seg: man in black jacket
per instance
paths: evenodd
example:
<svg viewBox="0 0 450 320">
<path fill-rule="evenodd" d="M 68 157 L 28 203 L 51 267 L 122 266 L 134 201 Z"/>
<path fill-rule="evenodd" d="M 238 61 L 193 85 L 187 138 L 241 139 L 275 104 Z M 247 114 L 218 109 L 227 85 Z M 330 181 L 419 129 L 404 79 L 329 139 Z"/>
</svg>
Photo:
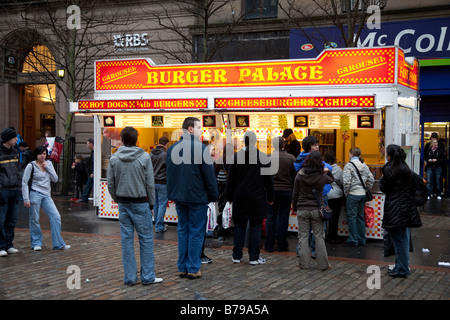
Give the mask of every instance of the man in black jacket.
<svg viewBox="0 0 450 320">
<path fill-rule="evenodd" d="M 167 178 L 166 166 L 167 154 L 167 150 L 169 142 L 168 138 L 163 136 L 159 139 L 158 144 L 151 152 L 151 159 L 153 167 L 154 172 L 155 188 L 155 204 L 153 210 L 154 214 L 155 228 L 155 232 L 159 233 L 164 232 L 168 229 L 167 228 L 164 223 L 164 218 L 166 211 L 168 200 L 166 180 Z"/>
<path fill-rule="evenodd" d="M 76 202 L 80 202 L 87 203 L 89 199 L 89 196 L 93 188 L 94 168 L 94 141 L 92 138 L 87 140 L 87 146 L 90 151 L 91 149 L 91 153 L 90 157 L 86 161 L 88 177 L 83 195 L 82 194 L 82 199 L 81 199 Z"/>
<path fill-rule="evenodd" d="M 18 205 L 20 193 L 21 182 L 19 154 L 15 146 L 18 140 L 16 131 L 11 128 L 6 128 L 1 132 L 0 153 L 0 256 L 3 257 L 9 254 L 18 252 L 18 250 L 13 247 L 14 231 L 18 215 Z"/>
</svg>

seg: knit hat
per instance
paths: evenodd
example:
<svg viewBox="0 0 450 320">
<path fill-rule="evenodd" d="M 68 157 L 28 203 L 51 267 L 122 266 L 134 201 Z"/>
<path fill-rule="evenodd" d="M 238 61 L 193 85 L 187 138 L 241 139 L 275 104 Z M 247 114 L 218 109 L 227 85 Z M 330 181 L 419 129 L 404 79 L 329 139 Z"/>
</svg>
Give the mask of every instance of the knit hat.
<svg viewBox="0 0 450 320">
<path fill-rule="evenodd" d="M 13 128 L 5 128 L 1 133 L 1 138 L 4 143 L 18 136 L 17 135 L 17 134 Z"/>
</svg>

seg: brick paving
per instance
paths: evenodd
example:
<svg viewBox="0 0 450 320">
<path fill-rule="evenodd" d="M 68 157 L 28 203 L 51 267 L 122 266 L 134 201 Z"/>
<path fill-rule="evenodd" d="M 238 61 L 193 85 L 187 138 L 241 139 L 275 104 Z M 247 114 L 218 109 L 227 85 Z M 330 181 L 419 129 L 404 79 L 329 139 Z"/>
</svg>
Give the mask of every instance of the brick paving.
<svg viewBox="0 0 450 320">
<path fill-rule="evenodd" d="M 249 266 L 246 253 L 240 264 L 232 264 L 231 259 L 231 247 L 206 248 L 206 254 L 214 260 L 212 264 L 202 266 L 203 278 L 195 280 L 177 278 L 177 245 L 175 241 L 155 240 L 156 275 L 164 279 L 163 283 L 146 286 L 139 284 L 132 287 L 125 286 L 122 281 L 123 273 L 121 259 L 120 237 L 63 232 L 64 241 L 73 247 L 67 251 L 52 250 L 50 232 L 44 231 L 44 243 L 42 251 L 34 252 L 29 247 L 29 233 L 27 229 L 16 229 L 15 246 L 21 252 L 0 258 L 0 300 L 179 300 L 184 301 L 193 300 L 195 290 L 208 300 L 355 300 L 450 300 L 450 268 L 412 266 L 410 276 L 406 279 L 392 278 L 387 275 L 387 262 L 330 257 L 331 270 L 320 271 L 313 268 L 309 270 L 298 270 L 295 253 L 263 253 L 267 260 L 265 265 Z M 380 267 L 380 289 L 369 289 L 367 285 L 368 278 L 375 274 L 366 272 L 371 264 Z M 67 272 L 70 266 L 80 267 L 80 289 L 69 289 L 67 283 L 72 284 L 73 272 Z M 136 241 L 136 255 L 139 260 L 138 245 Z"/>
</svg>

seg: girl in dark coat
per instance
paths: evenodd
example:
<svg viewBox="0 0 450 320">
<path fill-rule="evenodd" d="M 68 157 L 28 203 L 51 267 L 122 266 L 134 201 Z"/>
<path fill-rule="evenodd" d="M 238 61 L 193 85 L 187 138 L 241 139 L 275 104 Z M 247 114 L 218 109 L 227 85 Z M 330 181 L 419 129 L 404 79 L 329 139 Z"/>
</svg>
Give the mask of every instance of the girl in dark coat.
<svg viewBox="0 0 450 320">
<path fill-rule="evenodd" d="M 410 169 L 404 160 L 404 153 L 399 145 L 389 145 L 386 150 L 386 157 L 388 161 L 381 170 L 383 174 L 379 181 L 380 190 L 386 194 L 382 227 L 388 231 L 393 243 L 396 257 L 394 269 L 388 274 L 393 277 L 401 277 L 406 278 L 409 274 L 409 257 L 410 235 L 409 228 L 421 227 L 422 223 L 418 211 L 415 204 L 415 188 Z"/>
<path fill-rule="evenodd" d="M 308 241 L 311 227 L 312 229 L 316 245 L 318 269 L 323 270 L 327 270 L 331 268 L 328 262 L 328 257 L 324 239 L 324 223 L 318 203 L 323 204 L 323 189 L 326 184 L 331 184 L 334 180 L 332 173 L 329 169 L 324 166 L 321 153 L 317 151 L 312 151 L 306 158 L 304 164 L 296 176 L 294 183 L 294 187 L 292 201 L 293 208 L 297 214 L 298 228 L 299 262 L 298 266 L 302 269 L 308 269 L 310 264 L 310 255 Z M 312 190 L 315 189 L 315 194 Z"/>
<path fill-rule="evenodd" d="M 255 147 L 256 141 L 256 136 L 254 132 L 249 131 L 244 134 L 245 147 L 237 152 L 234 157 L 234 161 L 229 170 L 228 174 L 226 192 L 226 198 L 228 202 L 232 202 L 234 226 L 234 245 L 232 259 L 233 263 L 239 263 L 243 255 L 243 250 L 247 225 L 250 224 L 249 247 L 250 265 L 264 264 L 266 259 L 259 257 L 260 249 L 261 228 L 262 222 L 266 215 L 267 203 L 273 204 L 274 192 L 273 179 L 269 172 L 263 173 L 264 166 L 268 165 L 268 160 L 267 155 L 261 152 Z"/>
</svg>

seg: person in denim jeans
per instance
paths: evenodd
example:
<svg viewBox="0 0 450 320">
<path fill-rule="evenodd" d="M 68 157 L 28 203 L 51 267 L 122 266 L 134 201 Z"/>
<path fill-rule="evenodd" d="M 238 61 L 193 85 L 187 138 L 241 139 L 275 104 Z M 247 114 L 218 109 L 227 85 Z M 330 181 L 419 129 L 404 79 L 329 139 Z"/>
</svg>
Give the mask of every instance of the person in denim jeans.
<svg viewBox="0 0 450 320">
<path fill-rule="evenodd" d="M 13 247 L 14 231 L 18 216 L 18 206 L 20 194 L 20 176 L 19 171 L 20 169 L 19 154 L 15 146 L 18 140 L 17 134 L 13 128 L 6 128 L 1 132 L 0 153 L 0 256 L 5 257 L 9 254 L 18 252 L 18 250 Z"/>
<path fill-rule="evenodd" d="M 175 202 L 178 219 L 177 229 L 178 239 L 178 257 L 177 266 L 180 278 L 197 279 L 201 277 L 201 254 L 206 232 L 207 213 L 208 203 L 218 201 L 218 189 L 212 159 L 205 145 L 201 143 L 199 139 L 202 135 L 201 122 L 197 117 L 187 117 L 182 123 L 183 134 L 180 140 L 171 146 L 167 152 L 167 181 L 168 199 Z"/>
<path fill-rule="evenodd" d="M 344 193 L 347 197 L 346 208 L 347 206 L 347 219 L 349 231 L 349 235 L 347 239 L 344 243 L 346 245 L 356 247 L 366 245 L 364 209 L 365 205 L 365 189 L 366 187 L 370 189 L 374 183 L 374 178 L 368 167 L 360 157 L 361 151 L 359 148 L 355 147 L 350 149 L 349 158 L 353 164 L 349 163 L 346 164 L 343 171 L 343 175 Z M 358 176 L 357 168 L 366 186 L 362 186 Z M 355 164 L 357 169 L 352 165 Z"/>
<path fill-rule="evenodd" d="M 26 166 L 22 180 L 22 190 L 24 205 L 26 208 L 30 208 L 29 213 L 29 223 L 31 247 L 34 251 L 38 251 L 42 250 L 43 238 L 39 222 L 39 215 L 41 207 L 49 218 L 51 231 L 52 245 L 52 249 L 70 249 L 70 245 L 66 245 L 61 235 L 61 217 L 56 206 L 51 197 L 51 182 L 55 183 L 59 180 L 51 161 L 47 160 L 48 154 L 48 150 L 43 146 L 38 146 L 33 153 L 37 159 Z"/>
<path fill-rule="evenodd" d="M 436 199 L 441 200 L 441 188 L 440 181 L 442 169 L 442 166 L 445 162 L 445 150 L 439 146 L 437 139 L 433 139 L 430 146 L 427 151 L 424 155 L 424 158 L 427 164 L 425 169 L 426 173 L 428 192 L 428 199 L 430 199 L 434 193 L 436 195 Z"/>
<path fill-rule="evenodd" d="M 134 230 L 138 233 L 139 240 L 141 267 L 141 283 L 145 285 L 162 282 L 163 278 L 157 278 L 154 271 L 153 230 L 151 208 L 155 200 L 154 175 L 150 155 L 136 145 L 138 136 L 137 130 L 132 127 L 125 127 L 121 132 L 121 138 L 122 144 L 110 160 L 107 177 L 108 189 L 113 200 L 118 203 L 122 250 L 122 260 L 124 271 L 124 276 L 123 280 L 126 285 L 132 286 L 137 283 L 137 268 L 134 247 Z"/>
<path fill-rule="evenodd" d="M 159 233 L 164 232 L 168 229 L 167 228 L 164 223 L 164 218 L 166 211 L 168 201 L 166 179 L 167 174 L 166 169 L 167 152 L 166 152 L 169 142 L 168 138 L 163 136 L 159 139 L 158 144 L 151 152 L 151 158 L 153 166 L 154 171 L 155 187 L 155 203 L 154 210 L 155 232 Z"/>
</svg>

